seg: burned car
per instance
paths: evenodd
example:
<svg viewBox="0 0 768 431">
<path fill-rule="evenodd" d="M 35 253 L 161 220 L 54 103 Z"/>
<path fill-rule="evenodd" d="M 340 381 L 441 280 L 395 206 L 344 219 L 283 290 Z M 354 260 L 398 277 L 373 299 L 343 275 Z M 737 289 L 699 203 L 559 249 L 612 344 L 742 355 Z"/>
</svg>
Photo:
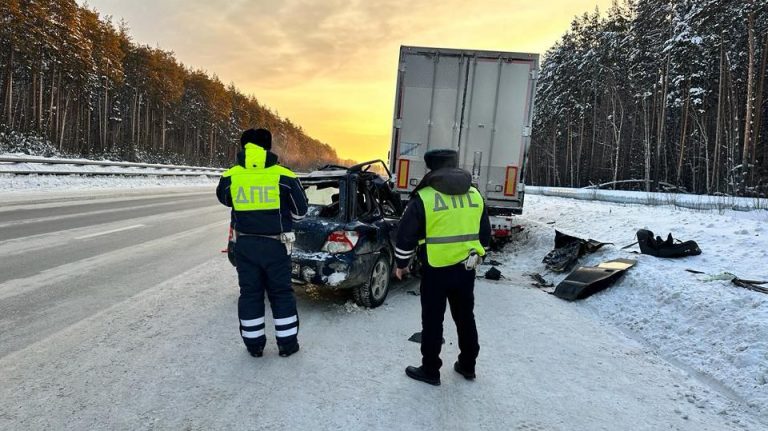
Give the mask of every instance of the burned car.
<svg viewBox="0 0 768 431">
<path fill-rule="evenodd" d="M 309 284 L 331 289 L 350 289 L 358 305 L 374 308 L 382 304 L 388 294 L 394 257 L 394 246 L 397 227 L 402 211 L 402 204 L 398 195 L 392 192 L 391 184 L 372 168 L 380 164 L 388 174 L 386 166 L 382 161 L 378 160 L 349 167 L 329 165 L 311 173 L 298 175 L 308 198 L 309 208 L 307 216 L 294 224 L 296 239 L 292 256 L 292 277 L 295 284 Z"/>
</svg>

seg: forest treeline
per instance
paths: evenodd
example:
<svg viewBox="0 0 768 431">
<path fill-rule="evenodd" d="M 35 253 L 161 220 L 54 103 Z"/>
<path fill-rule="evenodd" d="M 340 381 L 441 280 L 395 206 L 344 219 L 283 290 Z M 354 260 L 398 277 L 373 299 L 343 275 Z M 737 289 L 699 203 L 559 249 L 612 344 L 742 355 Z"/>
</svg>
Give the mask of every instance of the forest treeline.
<svg viewBox="0 0 768 431">
<path fill-rule="evenodd" d="M 224 85 L 215 75 L 183 66 L 171 52 L 134 43 L 125 24 L 115 25 L 110 19 L 71 0 L 0 0 L 0 136 L 30 137 L 29 142 L 45 141 L 59 154 L 138 161 L 159 161 L 197 165 L 226 166 L 231 164 L 238 149 L 239 134 L 248 127 L 265 127 L 272 131 L 276 151 L 281 157 L 282 163 L 295 169 L 307 169 L 328 163 L 350 163 L 339 159 L 333 147 L 307 136 L 301 127 L 279 116 L 252 96 L 245 95 L 232 85 Z M 24 139 L 5 146 L 23 150 Z"/>
<path fill-rule="evenodd" d="M 766 66 L 768 62 L 768 3 L 764 0 L 620 0 L 605 13 L 588 13 L 574 20 L 570 29 L 546 54 L 539 79 L 528 179 L 531 184 L 575 187 L 609 183 L 613 186 L 641 190 L 679 190 L 696 193 L 766 196 L 768 192 L 768 89 L 766 85 Z"/>
</svg>

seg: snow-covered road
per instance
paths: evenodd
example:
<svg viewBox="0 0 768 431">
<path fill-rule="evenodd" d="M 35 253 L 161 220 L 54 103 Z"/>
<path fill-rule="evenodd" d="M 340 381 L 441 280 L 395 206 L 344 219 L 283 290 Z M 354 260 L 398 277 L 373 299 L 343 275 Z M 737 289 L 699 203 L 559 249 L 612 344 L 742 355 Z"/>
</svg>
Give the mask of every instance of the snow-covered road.
<svg viewBox="0 0 768 431">
<path fill-rule="evenodd" d="M 573 306 L 515 283 L 479 283 L 477 313 L 482 346 L 477 382 L 467 382 L 446 368 L 443 386 L 436 388 L 406 379 L 402 368 L 419 360 L 418 345 L 406 340 L 419 326 L 419 300 L 406 292 L 414 286 L 400 285 L 381 309 L 364 310 L 330 297 L 300 296 L 302 352 L 288 359 L 280 358 L 271 344 L 262 359 L 248 357 L 237 336 L 235 275 L 223 258 L 216 258 L 173 279 L 160 284 L 0 360 L 0 429 L 291 429 L 506 430 L 698 430 L 759 429 L 735 405 L 615 330 L 586 316 Z M 453 325 L 447 324 L 444 358 L 448 364 L 457 353 Z"/>
<path fill-rule="evenodd" d="M 129 193 L 118 191 L 102 192 L 4 194 L 0 211 L 0 338 L 0 357 L 41 339 L 41 334 L 50 334 L 176 275 L 218 255 L 225 242 L 228 211 L 219 205 L 209 186 L 202 188 L 167 189 Z"/>
<path fill-rule="evenodd" d="M 419 298 L 408 293 L 418 289 L 413 280 L 397 284 L 383 307 L 371 311 L 354 306 L 345 295 L 299 291 L 302 351 L 289 358 L 280 358 L 271 342 L 262 359 L 248 357 L 237 334 L 235 272 L 220 253 L 227 210 L 212 216 L 197 215 L 198 231 L 179 221 L 177 227 L 188 235 L 177 236 L 157 226 L 158 239 L 143 237 L 140 228 L 117 231 L 126 248 L 105 240 L 90 257 L 72 252 L 70 259 L 43 272 L 0 283 L 0 348 L 0 429 L 175 429 L 196 429 L 577 430 L 768 430 L 758 409 L 748 406 L 739 387 L 706 380 L 664 347 L 675 342 L 684 350 L 697 333 L 651 341 L 643 328 L 668 327 L 668 338 L 689 318 L 699 325 L 707 323 L 699 314 L 670 320 L 671 312 L 696 313 L 696 309 L 664 308 L 664 304 L 677 304 L 672 291 L 657 287 L 658 278 L 674 268 L 646 256 L 617 286 L 582 303 L 567 303 L 533 288 L 522 273 L 542 270 L 540 259 L 552 245 L 553 229 L 545 223 L 556 219 L 558 227 L 623 244 L 630 241 L 643 208 L 529 196 L 523 221 L 527 232 L 501 258 L 506 279 L 499 282 L 478 281 L 476 292 L 481 349 L 477 382 L 466 381 L 449 369 L 457 353 L 455 330 L 449 317 L 446 322 L 443 385 L 437 388 L 407 379 L 404 366 L 419 363 L 418 345 L 406 340 L 419 329 Z M 2 261 L 16 250 L 33 256 L 46 253 L 42 241 L 46 238 L 64 249 L 95 230 L 77 227 L 57 233 L 0 241 Z M 106 231 L 150 223 L 144 213 L 99 227 Z M 701 240 L 707 271 L 719 271 L 716 246 Z M 644 220 L 651 229 L 675 211 L 658 208 Z M 611 247 L 584 260 L 588 264 L 622 254 Z M 668 320 L 632 326 L 637 313 Z M 621 213 L 607 236 L 598 235 L 617 211 Z M 9 348 L 7 330 L 27 337 Z M 704 216 L 685 212 L 689 230 Z M 726 286 L 708 284 L 710 290 L 730 293 Z M 33 311 L 38 298 L 49 298 L 41 310 Z M 115 265 L 133 269 L 110 275 Z M 17 308 L 29 315 L 19 320 Z M 104 295 L 116 287 L 120 295 Z M 101 298 L 94 307 L 90 297 Z M 86 240 L 103 241 L 100 235 Z"/>
</svg>

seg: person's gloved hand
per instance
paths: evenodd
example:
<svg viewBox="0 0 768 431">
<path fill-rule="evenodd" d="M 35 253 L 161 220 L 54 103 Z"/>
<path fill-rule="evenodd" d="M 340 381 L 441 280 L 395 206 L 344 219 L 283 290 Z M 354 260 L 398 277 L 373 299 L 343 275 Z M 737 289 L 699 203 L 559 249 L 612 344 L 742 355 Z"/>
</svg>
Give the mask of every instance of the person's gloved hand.
<svg viewBox="0 0 768 431">
<path fill-rule="evenodd" d="M 469 271 L 476 269 L 482 262 L 482 258 L 474 249 L 470 251 L 468 258 L 464 262 L 465 268 Z"/>
</svg>

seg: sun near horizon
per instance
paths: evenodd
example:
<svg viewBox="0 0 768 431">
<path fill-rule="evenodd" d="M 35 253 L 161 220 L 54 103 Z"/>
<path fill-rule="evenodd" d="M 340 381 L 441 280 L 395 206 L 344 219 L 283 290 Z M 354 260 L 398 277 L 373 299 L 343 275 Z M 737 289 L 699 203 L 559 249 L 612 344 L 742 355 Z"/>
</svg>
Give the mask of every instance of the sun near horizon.
<svg viewBox="0 0 768 431">
<path fill-rule="evenodd" d="M 279 3 L 260 0 L 160 0 L 153 2 L 127 2 L 119 0 L 80 0 L 84 4 L 117 21 L 125 20 L 135 42 L 173 51 L 186 67 L 203 69 L 226 84 L 232 83 L 244 93 L 255 95 L 261 103 L 304 129 L 307 134 L 334 147 L 340 157 L 361 160 L 385 158 L 390 144 L 398 56 L 401 45 L 525 52 L 544 54 L 569 28 L 574 17 L 596 9 L 606 10 L 614 0 L 556 0 L 533 2 L 520 0 L 467 2 L 456 0 L 406 2 L 401 0 L 369 1 L 358 0 L 313 2 L 305 0 L 285 0 Z"/>
</svg>

